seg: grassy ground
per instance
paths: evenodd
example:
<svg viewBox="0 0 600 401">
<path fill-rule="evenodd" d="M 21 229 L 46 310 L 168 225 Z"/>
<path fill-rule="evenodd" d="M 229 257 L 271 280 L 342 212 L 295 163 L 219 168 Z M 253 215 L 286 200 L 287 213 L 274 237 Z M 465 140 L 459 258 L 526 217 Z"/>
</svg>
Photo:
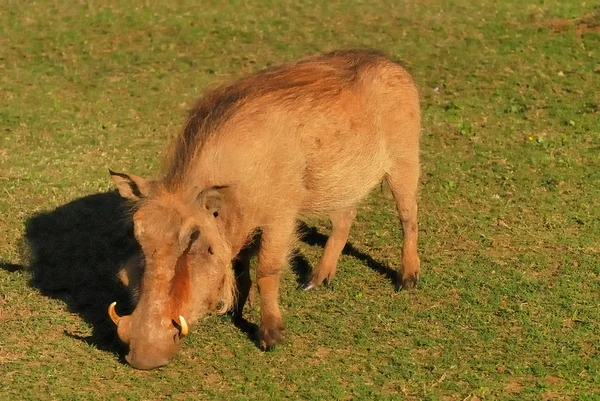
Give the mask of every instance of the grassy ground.
<svg viewBox="0 0 600 401">
<path fill-rule="evenodd" d="M 48 1 L 31 3 L 5 0 L 0 8 L 0 312 L 0 399 L 253 399 L 600 400 L 600 9 L 589 2 L 552 0 L 487 2 L 449 1 L 208 1 L 201 7 L 188 0 L 163 6 L 149 1 L 124 2 Z M 333 288 L 306 293 L 296 289 L 301 263 L 285 272 L 281 301 L 287 325 L 287 341 L 273 352 L 263 353 L 224 317 L 211 317 L 195 327 L 171 366 L 150 372 L 137 371 L 122 363 L 114 330 L 103 315 L 108 303 L 125 295 L 110 278 L 132 246 L 119 218 L 119 201 L 110 190 L 107 167 L 147 176 L 157 171 L 166 140 L 182 125 L 185 110 L 208 84 L 323 50 L 358 46 L 379 48 L 405 61 L 421 89 L 423 114 L 421 217 L 422 281 L 417 291 L 397 293 L 383 269 L 398 267 L 401 232 L 388 189 L 378 190 L 363 204 Z M 317 262 L 327 225 L 322 221 L 310 221 L 316 229 L 300 247 L 299 261 Z M 249 310 L 248 319 L 258 323 L 258 310 Z"/>
</svg>

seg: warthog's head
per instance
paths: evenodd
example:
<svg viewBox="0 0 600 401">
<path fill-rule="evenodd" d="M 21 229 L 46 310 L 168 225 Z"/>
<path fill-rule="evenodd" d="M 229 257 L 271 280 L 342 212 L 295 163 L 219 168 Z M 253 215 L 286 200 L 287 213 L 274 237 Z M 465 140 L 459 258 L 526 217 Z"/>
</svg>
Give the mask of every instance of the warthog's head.
<svg viewBox="0 0 600 401">
<path fill-rule="evenodd" d="M 166 365 L 178 350 L 180 338 L 187 334 L 188 325 L 212 310 L 223 314 L 233 305 L 235 292 L 234 275 L 231 266 L 231 247 L 224 235 L 230 201 L 228 187 L 214 187 L 199 189 L 185 188 L 175 191 L 167 191 L 160 182 L 154 182 L 132 175 L 111 172 L 111 176 L 122 196 L 134 202 L 133 214 L 134 234 L 141 248 L 141 255 L 131 260 L 121 272 L 121 278 L 131 289 L 137 304 L 132 314 L 120 317 L 115 311 L 114 302 L 108 309 L 113 322 L 118 326 L 118 335 L 123 342 L 129 345 L 129 352 L 126 359 L 131 366 L 141 369 L 150 369 Z"/>
</svg>

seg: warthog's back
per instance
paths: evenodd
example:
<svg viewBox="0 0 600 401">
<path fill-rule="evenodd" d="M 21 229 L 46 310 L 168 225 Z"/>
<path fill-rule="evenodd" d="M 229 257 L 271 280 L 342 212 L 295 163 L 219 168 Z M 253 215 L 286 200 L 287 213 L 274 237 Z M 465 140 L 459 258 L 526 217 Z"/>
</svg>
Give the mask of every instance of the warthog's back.
<svg viewBox="0 0 600 401">
<path fill-rule="evenodd" d="M 236 184 L 247 203 L 246 209 L 279 210 L 295 204 L 303 214 L 325 212 L 354 204 L 367 194 L 392 167 L 401 169 L 402 157 L 418 157 L 419 116 L 418 95 L 408 72 L 379 53 L 368 51 L 341 51 L 310 58 L 293 64 L 259 72 L 233 84 L 219 88 L 207 94 L 192 111 L 183 133 L 175 145 L 166 180 L 174 183 L 190 179 L 215 185 Z"/>
</svg>

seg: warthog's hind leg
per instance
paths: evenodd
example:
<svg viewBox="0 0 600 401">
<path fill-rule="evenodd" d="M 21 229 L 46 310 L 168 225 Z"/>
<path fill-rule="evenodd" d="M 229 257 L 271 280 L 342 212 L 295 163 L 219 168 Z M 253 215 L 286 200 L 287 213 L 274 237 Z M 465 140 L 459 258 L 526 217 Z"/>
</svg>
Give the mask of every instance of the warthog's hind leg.
<svg viewBox="0 0 600 401">
<path fill-rule="evenodd" d="M 328 285 L 333 279 L 335 274 L 338 261 L 342 251 L 347 242 L 352 223 L 356 216 L 356 208 L 352 207 L 331 212 L 329 216 L 332 226 L 331 233 L 327 241 L 321 258 L 313 271 L 310 281 L 303 286 L 303 289 L 309 290 L 319 286 L 324 282 Z"/>
<path fill-rule="evenodd" d="M 420 273 L 420 260 L 418 254 L 417 244 L 418 240 L 418 225 L 417 216 L 418 212 L 417 197 L 417 191 L 419 172 L 418 159 L 411 163 L 403 163 L 397 167 L 395 171 L 387 175 L 387 179 L 392 191 L 402 223 L 403 235 L 402 262 L 403 268 L 402 275 L 398 277 L 397 288 L 406 290 L 415 287 L 418 281 Z"/>
</svg>

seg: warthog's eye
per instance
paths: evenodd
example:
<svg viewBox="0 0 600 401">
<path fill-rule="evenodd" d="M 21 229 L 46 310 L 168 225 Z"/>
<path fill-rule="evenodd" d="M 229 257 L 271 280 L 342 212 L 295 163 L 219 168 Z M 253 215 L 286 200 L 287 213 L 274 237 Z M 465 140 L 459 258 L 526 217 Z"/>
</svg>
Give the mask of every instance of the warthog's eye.
<svg viewBox="0 0 600 401">
<path fill-rule="evenodd" d="M 188 251 L 196 241 L 200 235 L 200 231 L 198 230 L 194 230 L 194 231 L 190 237 L 190 241 L 188 244 Z"/>
<path fill-rule="evenodd" d="M 186 250 L 189 252 L 194 242 L 198 239 L 199 235 L 199 230 L 197 229 L 191 233 L 189 242 Z"/>
<path fill-rule="evenodd" d="M 199 236 L 199 230 L 197 229 L 195 230 L 194 230 L 190 236 L 190 244 L 194 242 Z"/>
<path fill-rule="evenodd" d="M 214 213 L 213 211 L 213 215 L 215 218 L 218 217 L 219 214 L 218 211 L 215 211 Z"/>
<path fill-rule="evenodd" d="M 208 251 L 208 253 L 212 255 L 213 254 L 214 254 L 213 250 L 211 249 L 213 248 L 209 246 Z"/>
</svg>

